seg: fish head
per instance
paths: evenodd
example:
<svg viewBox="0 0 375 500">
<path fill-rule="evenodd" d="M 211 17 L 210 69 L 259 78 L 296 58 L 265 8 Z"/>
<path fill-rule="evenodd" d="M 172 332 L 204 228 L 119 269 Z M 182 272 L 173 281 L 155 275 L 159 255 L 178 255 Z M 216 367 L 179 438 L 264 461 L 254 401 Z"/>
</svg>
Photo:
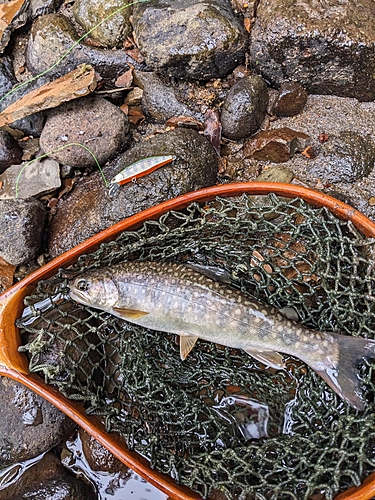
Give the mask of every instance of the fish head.
<svg viewBox="0 0 375 500">
<path fill-rule="evenodd" d="M 69 283 L 70 293 L 70 297 L 77 302 L 86 305 L 104 310 L 109 310 L 117 303 L 119 296 L 117 287 L 109 270 L 104 269 L 90 271 L 75 278 Z"/>
</svg>

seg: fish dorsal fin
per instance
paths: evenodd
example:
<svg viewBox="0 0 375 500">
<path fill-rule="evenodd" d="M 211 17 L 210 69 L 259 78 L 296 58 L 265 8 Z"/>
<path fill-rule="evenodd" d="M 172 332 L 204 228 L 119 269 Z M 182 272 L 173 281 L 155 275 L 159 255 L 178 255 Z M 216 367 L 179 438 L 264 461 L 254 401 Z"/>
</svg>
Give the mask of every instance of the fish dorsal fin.
<svg viewBox="0 0 375 500">
<path fill-rule="evenodd" d="M 246 349 L 245 352 L 267 366 L 271 367 L 275 369 L 283 369 L 284 365 L 283 356 L 279 353 L 275 351 L 266 350 Z"/>
<path fill-rule="evenodd" d="M 142 317 L 150 313 L 145 312 L 144 311 L 121 308 L 114 307 L 113 310 L 116 315 L 126 320 L 133 321 Z"/>
<path fill-rule="evenodd" d="M 186 358 L 190 352 L 193 348 L 195 344 L 198 339 L 198 337 L 194 336 L 187 336 L 183 335 L 185 336 L 180 336 L 180 355 L 182 360 L 186 359 Z"/>
</svg>

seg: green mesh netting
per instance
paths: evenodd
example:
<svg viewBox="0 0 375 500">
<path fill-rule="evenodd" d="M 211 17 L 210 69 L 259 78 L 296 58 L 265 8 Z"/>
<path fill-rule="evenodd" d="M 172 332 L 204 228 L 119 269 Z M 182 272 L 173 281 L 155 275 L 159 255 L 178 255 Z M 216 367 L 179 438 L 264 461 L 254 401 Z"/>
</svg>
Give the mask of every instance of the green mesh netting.
<svg viewBox="0 0 375 500">
<path fill-rule="evenodd" d="M 138 231 L 125 232 L 115 241 L 104 245 L 93 254 L 82 256 L 73 267 L 40 284 L 35 293 L 26 299 L 26 315 L 17 323 L 24 331 L 26 345 L 21 349 L 29 354 L 31 371 L 42 373 L 46 380 L 71 398 L 81 401 L 89 413 L 102 416 L 108 431 L 120 433 L 130 447 L 149 459 L 151 465 L 205 497 L 236 499 L 330 499 L 338 492 L 359 483 L 375 469 L 374 388 L 371 364 L 364 362 L 361 374 L 367 387 L 365 412 L 356 412 L 331 391 L 322 379 L 298 360 L 287 356 L 287 371 L 268 370 L 243 352 L 200 341 L 184 362 L 180 360 L 178 341 L 173 335 L 151 331 L 126 323 L 106 313 L 84 307 L 56 294 L 67 292 L 67 279 L 83 271 L 133 259 L 188 262 L 219 266 L 230 271 L 235 286 L 276 307 L 292 306 L 299 313 L 301 322 L 312 328 L 374 338 L 374 241 L 363 237 L 351 223 L 340 221 L 325 208 L 315 209 L 299 199 L 287 200 L 273 195 L 255 198 L 243 195 L 239 198 L 218 199 L 208 204 L 193 204 L 183 211 L 167 213 L 157 221 L 146 222 Z"/>
</svg>

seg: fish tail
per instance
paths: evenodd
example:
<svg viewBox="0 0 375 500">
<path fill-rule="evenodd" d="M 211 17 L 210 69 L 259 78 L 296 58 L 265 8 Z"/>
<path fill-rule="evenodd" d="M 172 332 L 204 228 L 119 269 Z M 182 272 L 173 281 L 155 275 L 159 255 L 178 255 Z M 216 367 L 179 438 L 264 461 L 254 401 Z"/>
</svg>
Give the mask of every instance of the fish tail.
<svg viewBox="0 0 375 500">
<path fill-rule="evenodd" d="M 339 357 L 338 361 L 334 367 L 330 367 L 323 370 L 316 370 L 323 379 L 327 382 L 330 387 L 352 406 L 358 410 L 364 410 L 365 405 L 362 396 L 362 389 L 358 364 L 364 358 L 370 359 L 375 358 L 375 341 L 357 337 L 352 337 L 335 334 L 329 334 L 334 336 L 339 348 Z"/>
</svg>

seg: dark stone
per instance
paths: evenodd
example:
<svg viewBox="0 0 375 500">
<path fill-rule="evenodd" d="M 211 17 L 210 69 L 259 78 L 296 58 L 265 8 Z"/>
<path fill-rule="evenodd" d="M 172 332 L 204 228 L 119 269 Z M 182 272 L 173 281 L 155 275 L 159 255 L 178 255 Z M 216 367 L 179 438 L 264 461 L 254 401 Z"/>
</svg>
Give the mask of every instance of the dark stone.
<svg viewBox="0 0 375 500">
<path fill-rule="evenodd" d="M 308 95 L 306 91 L 302 86 L 297 83 L 290 82 L 282 85 L 280 89 L 277 97 L 273 105 L 272 112 L 279 116 L 294 116 L 300 113 L 303 109 L 307 101 Z"/>
<path fill-rule="evenodd" d="M 247 44 L 247 38 L 241 22 L 235 16 L 227 0 L 151 0 L 145 3 L 136 3 L 134 7 L 133 22 L 136 42 L 148 65 L 157 72 L 166 74 L 171 77 L 205 80 L 223 77 L 228 74 L 243 60 Z"/>
<path fill-rule="evenodd" d="M 17 82 L 13 72 L 12 62 L 11 62 L 10 58 L 6 57 L 2 57 L 0 60 L 0 99 L 4 97 L 7 92 L 12 89 L 13 85 Z"/>
<path fill-rule="evenodd" d="M 96 500 L 97 496 L 92 487 L 82 480 L 77 478 L 64 467 L 53 453 L 47 453 L 40 461 L 24 472 L 18 481 L 0 492 L 0 500 L 83 500 Z"/>
<path fill-rule="evenodd" d="M 231 89 L 228 94 L 223 106 L 221 116 L 222 132 L 223 136 L 233 140 L 240 140 L 256 132 L 259 128 L 265 117 L 268 103 L 268 94 L 267 87 L 263 80 L 258 76 L 250 76 L 239 80 Z"/>
<path fill-rule="evenodd" d="M 44 152 L 48 153 L 56 150 L 72 142 L 82 144 L 93 153 L 101 165 L 126 147 L 129 140 L 128 134 L 129 130 L 128 118 L 119 108 L 101 97 L 89 96 L 68 102 L 54 109 L 50 110 L 40 138 L 40 145 Z M 94 158 L 85 148 L 77 146 L 70 146 L 48 156 L 61 163 L 78 167 L 97 166 Z"/>
<path fill-rule="evenodd" d="M 61 4 L 63 0 L 30 0 L 29 11 L 29 16 L 32 20 L 39 16 L 51 13 L 57 9 Z"/>
<path fill-rule="evenodd" d="M 99 43 L 109 47 L 117 47 L 121 45 L 128 35 L 132 35 L 132 27 L 129 20 L 132 12 L 132 3 L 126 8 L 127 3 L 122 0 L 76 0 L 74 4 L 73 11 L 76 20 L 83 28 L 85 32 L 92 30 L 89 36 Z M 121 7 L 126 7 L 122 10 L 97 26 L 102 21 Z"/>
<path fill-rule="evenodd" d="M 373 0 L 363 0 L 360 4 L 347 0 L 328 0 L 324 2 L 315 2 L 313 8 L 310 0 L 270 0 L 259 4 L 257 11 L 257 19 L 252 29 L 250 51 L 252 64 L 268 82 L 277 87 L 288 81 L 298 82 L 310 93 L 355 97 L 360 100 L 373 100 L 375 96 L 375 32 L 374 28 L 375 6 Z"/>
<path fill-rule="evenodd" d="M 40 247 L 43 235 L 43 231 L 46 220 L 46 211 L 44 205 L 37 200 L 31 198 L 26 200 L 18 199 L 0 200 L 0 224 L 1 228 L 0 237 L 0 256 L 12 265 L 19 265 L 27 262 L 35 257 Z"/>
<path fill-rule="evenodd" d="M 68 197 L 60 200 L 57 214 L 54 218 L 50 228 L 49 249 L 52 256 L 56 256 L 80 243 L 89 237 L 131 215 L 166 200 L 190 191 L 214 184 L 216 180 L 217 164 L 217 155 L 208 140 L 195 131 L 186 129 L 177 129 L 141 142 L 104 168 L 105 175 L 110 179 L 125 167 L 142 158 L 173 153 L 177 157 L 174 161 L 137 180 L 120 187 L 114 197 L 110 198 L 99 172 L 82 179 Z"/>
<path fill-rule="evenodd" d="M 192 111 L 185 105 L 178 101 L 174 91 L 171 87 L 166 86 L 155 73 L 149 72 L 135 72 L 135 81 L 139 83 L 143 89 L 142 103 L 142 107 L 146 115 L 155 120 L 162 122 L 167 120 L 172 117 L 183 116 L 191 116 L 197 118 L 197 114 Z"/>
<path fill-rule="evenodd" d="M 309 169 L 309 173 L 312 177 L 323 179 L 325 183 L 331 183 L 335 184 L 340 182 L 351 183 L 361 180 L 369 175 L 373 170 L 375 166 L 375 142 L 371 135 L 364 136 L 352 131 L 343 131 L 336 136 L 331 135 L 328 141 L 322 145 L 322 154 L 318 156 L 311 168 Z"/>
<path fill-rule="evenodd" d="M 53 447 L 62 439 L 70 434 L 75 427 L 74 423 L 64 414 L 44 399 L 22 385 L 10 379 L 3 377 L 0 380 L 0 394 L 1 398 L 0 413 L 1 422 L 0 431 L 0 468 L 35 457 Z"/>
<path fill-rule="evenodd" d="M 138 63 L 128 56 L 124 50 L 107 50 L 99 49 L 81 42 L 77 44 L 79 37 L 71 21 L 62 14 L 49 14 L 40 17 L 34 22 L 28 43 L 26 55 L 27 66 L 32 74 L 36 75 L 48 69 L 62 57 L 75 44 L 75 46 L 59 64 L 48 72 L 49 78 L 55 78 L 74 70 L 79 64 L 86 63 L 91 64 L 102 77 L 110 79 L 116 78 L 129 69 L 128 62 L 138 69 L 144 69 L 145 65 Z"/>
<path fill-rule="evenodd" d="M 0 130 L 0 174 L 7 168 L 12 165 L 21 163 L 23 154 L 22 150 L 14 138 L 7 132 L 3 130 Z"/>
<path fill-rule="evenodd" d="M 308 135 L 298 131 L 293 130 L 286 127 L 278 129 L 264 130 L 259 132 L 245 143 L 243 153 L 245 158 L 249 158 L 252 157 L 257 160 L 269 161 L 277 163 L 288 161 L 293 154 L 297 151 L 303 151 L 310 143 L 310 139 Z"/>
</svg>

